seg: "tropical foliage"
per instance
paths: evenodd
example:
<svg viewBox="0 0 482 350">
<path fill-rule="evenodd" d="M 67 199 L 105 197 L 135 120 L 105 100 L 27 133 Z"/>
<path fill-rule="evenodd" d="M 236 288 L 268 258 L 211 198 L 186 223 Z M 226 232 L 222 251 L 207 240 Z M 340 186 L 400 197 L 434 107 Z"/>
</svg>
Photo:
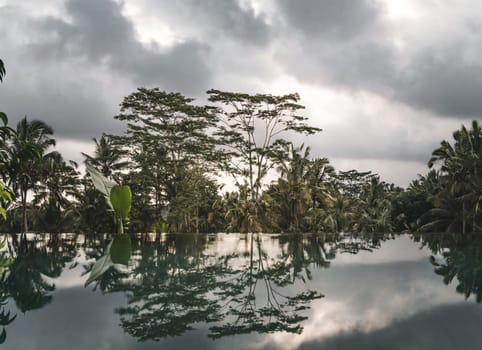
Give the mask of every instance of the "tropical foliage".
<svg viewBox="0 0 482 350">
<path fill-rule="evenodd" d="M 434 150 L 428 164 L 432 170 L 426 176 L 422 176 L 411 184 L 408 191 L 410 196 L 416 200 L 413 204 L 408 206 L 407 212 L 411 211 L 411 226 L 425 231 L 470 232 L 480 232 L 482 228 L 482 210 L 481 206 L 482 194 L 482 129 L 478 121 L 472 121 L 470 128 L 463 126 L 453 133 L 454 142 L 442 141 L 439 147 Z M 413 219 L 418 216 L 413 213 L 415 208 L 419 215 L 414 223 Z"/>
<path fill-rule="evenodd" d="M 115 222 L 109 212 L 124 209 L 111 207 L 116 201 L 94 189 L 95 177 L 90 170 L 82 179 L 75 163 L 67 161 L 56 151 L 52 127 L 38 120 L 21 119 L 15 128 L 10 128 L 5 114 L 0 112 L 0 177 L 0 215 L 7 218 L 0 228 L 12 232 L 44 231 L 55 232 L 69 231 L 112 232 L 119 230 L 133 232 L 360 232 L 447 231 L 468 232 L 482 230 L 482 129 L 477 121 L 454 132 L 454 142 L 442 141 L 428 162 L 430 171 L 412 182 L 406 190 L 382 181 L 378 175 L 368 171 L 336 171 L 327 158 L 312 157 L 310 148 L 289 141 L 300 135 L 315 135 L 322 130 L 308 124 L 297 94 L 280 95 L 250 94 L 213 90 L 207 92 L 210 105 L 203 105 L 179 93 L 166 92 L 156 88 L 140 88 L 122 100 L 120 112 L 115 118 L 126 127 L 122 135 L 103 135 L 94 139 L 95 149 L 92 155 L 84 153 L 86 167 L 96 168 L 100 176 L 129 187 L 130 215 L 115 216 Z M 0 64 L 0 80 L 5 76 L 5 68 Z M 235 187 L 225 186 L 226 179 L 231 179 Z M 116 189 L 113 194 L 122 196 L 127 193 Z"/>
</svg>

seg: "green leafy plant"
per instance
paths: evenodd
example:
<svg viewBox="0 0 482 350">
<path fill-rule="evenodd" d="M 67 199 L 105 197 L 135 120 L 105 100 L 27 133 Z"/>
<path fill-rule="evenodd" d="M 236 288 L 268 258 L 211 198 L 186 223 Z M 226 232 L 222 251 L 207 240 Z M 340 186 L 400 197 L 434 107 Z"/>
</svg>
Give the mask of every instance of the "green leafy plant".
<svg viewBox="0 0 482 350">
<path fill-rule="evenodd" d="M 106 177 L 90 164 L 86 162 L 86 169 L 92 179 L 95 188 L 103 194 L 107 203 L 113 212 L 116 221 L 118 225 L 118 231 L 108 246 L 104 255 L 96 261 L 92 268 L 90 275 L 86 283 L 86 286 L 97 279 L 115 264 L 120 264 L 127 265 L 130 258 L 132 249 L 130 237 L 124 233 L 124 224 L 128 223 L 128 218 L 131 208 L 132 198 L 132 194 L 129 186 L 123 185 L 119 185 L 115 182 L 110 180 Z"/>
<path fill-rule="evenodd" d="M 0 182 L 0 203 L 7 203 L 12 201 L 12 198 L 11 193 L 8 188 L 6 188 L 4 184 Z M 6 220 L 6 209 L 2 206 L 0 204 L 0 216 L 3 217 L 4 220 Z"/>
<path fill-rule="evenodd" d="M 132 195 L 131 191 L 129 186 L 114 186 L 111 190 L 109 198 L 119 225 L 118 228 L 120 234 L 124 233 L 123 224 L 128 220 L 128 216 L 131 209 Z"/>
</svg>

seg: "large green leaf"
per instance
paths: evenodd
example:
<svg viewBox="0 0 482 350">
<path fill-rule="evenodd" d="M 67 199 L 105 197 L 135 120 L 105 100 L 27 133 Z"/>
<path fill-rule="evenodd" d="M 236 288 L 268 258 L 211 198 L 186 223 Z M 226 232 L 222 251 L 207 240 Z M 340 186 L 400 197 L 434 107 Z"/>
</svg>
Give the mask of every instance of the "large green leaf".
<svg viewBox="0 0 482 350">
<path fill-rule="evenodd" d="M 0 82 L 4 81 L 3 80 L 3 76 L 4 77 L 6 73 L 5 66 L 2 60 L 0 58 Z"/>
<path fill-rule="evenodd" d="M 132 196 L 129 186 L 114 186 L 110 192 L 110 201 L 114 210 L 115 214 L 119 219 L 124 220 L 128 217 L 131 208 Z"/>
<path fill-rule="evenodd" d="M 104 195 L 109 206 L 114 210 L 110 197 L 110 193 L 112 188 L 117 185 L 117 183 L 108 179 L 88 162 L 86 162 L 86 170 L 90 175 L 92 179 L 95 188 L 99 191 Z"/>
<path fill-rule="evenodd" d="M 7 125 L 8 123 L 8 119 L 7 115 L 3 112 L 0 112 L 0 119 L 4 125 Z"/>
<path fill-rule="evenodd" d="M 110 250 L 112 245 L 112 241 L 107 248 L 105 254 L 95 262 L 88 279 L 85 284 L 86 287 L 88 285 L 97 279 L 111 267 L 115 264 L 111 261 Z"/>
<path fill-rule="evenodd" d="M 4 327 L 0 335 L 0 344 L 3 344 L 5 342 L 7 335 L 5 328 Z"/>
<path fill-rule="evenodd" d="M 111 259 L 113 263 L 127 265 L 129 260 L 131 256 L 132 250 L 131 240 L 128 234 L 118 234 L 114 236 L 111 247 L 110 252 Z"/>
</svg>

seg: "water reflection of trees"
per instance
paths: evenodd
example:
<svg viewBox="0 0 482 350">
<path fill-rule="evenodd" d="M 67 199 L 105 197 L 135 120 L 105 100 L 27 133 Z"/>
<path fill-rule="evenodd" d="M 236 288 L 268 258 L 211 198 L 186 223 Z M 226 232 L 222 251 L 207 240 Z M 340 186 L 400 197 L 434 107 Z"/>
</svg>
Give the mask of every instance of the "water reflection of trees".
<svg viewBox="0 0 482 350">
<path fill-rule="evenodd" d="M 7 294 L 0 290 L 0 326 L 2 326 L 2 331 L 0 334 L 0 344 L 3 344 L 5 342 L 7 335 L 6 331 L 6 327 L 14 321 L 16 317 L 16 314 L 12 315 L 10 310 L 7 309 L 8 298 L 8 294 Z M 8 255 L 7 251 L 0 251 L 0 285 L 4 284 L 8 269 L 12 261 Z M 5 241 L 0 241 L 0 249 L 3 249 L 5 245 Z"/>
<path fill-rule="evenodd" d="M 195 324 L 203 322 L 213 323 L 209 330 L 209 335 L 214 338 L 226 335 L 253 332 L 272 332 L 282 330 L 292 332 L 301 332 L 300 322 L 305 319 L 300 313 L 311 300 L 322 297 L 316 291 L 303 291 L 293 295 L 283 294 L 282 288 L 290 283 L 294 264 L 281 265 L 278 257 L 271 258 L 262 245 L 261 236 L 248 236 L 245 250 L 231 252 L 221 255 L 208 245 L 210 236 L 185 236 L 171 236 L 159 245 L 144 245 L 135 252 L 136 261 L 128 275 L 111 283 L 106 292 L 125 291 L 128 296 L 128 306 L 117 309 L 121 317 L 121 324 L 128 333 L 141 340 L 158 339 L 168 336 L 179 335 L 193 328 Z"/>
<path fill-rule="evenodd" d="M 327 268 L 338 252 L 354 252 L 364 249 L 377 249 L 381 239 L 372 237 L 367 240 L 359 238 L 330 235 L 297 235 L 275 236 L 252 235 L 240 236 L 241 245 L 222 254 L 215 245 L 224 243 L 216 241 L 219 236 L 175 235 L 153 244 L 134 242 L 133 261 L 128 271 L 118 272 L 116 276 L 106 274 L 98 281 L 98 285 L 105 293 L 124 292 L 128 295 L 128 306 L 116 309 L 121 318 L 121 325 L 131 335 L 141 340 L 157 340 L 167 336 L 179 335 L 201 323 L 209 323 L 209 337 L 216 338 L 229 335 L 255 332 L 262 333 L 280 331 L 302 333 L 302 323 L 307 317 L 310 302 L 323 296 L 319 291 L 307 289 L 306 283 L 312 278 L 312 268 Z"/>
<path fill-rule="evenodd" d="M 60 276 L 67 264 L 71 263 L 77 254 L 78 246 L 75 240 L 75 236 L 67 237 L 61 240 L 58 235 L 45 235 L 41 236 L 35 236 L 29 239 L 25 236 L 12 240 L 8 242 L 8 249 L 12 262 L 7 271 L 0 289 L 0 293 L 7 295 L 13 299 L 17 307 L 21 312 L 25 312 L 43 307 L 52 300 L 52 293 L 55 289 L 55 285 L 49 280 Z"/>
<path fill-rule="evenodd" d="M 442 276 L 444 284 L 448 285 L 456 281 L 456 291 L 464 295 L 467 300 L 473 294 L 477 303 L 482 302 L 482 236 L 474 234 L 424 234 L 415 236 L 415 240 L 420 242 L 431 250 L 434 255 L 430 256 L 430 261 L 434 268 L 434 272 L 438 275 Z"/>
<path fill-rule="evenodd" d="M 380 238 L 374 236 L 367 239 L 352 236 L 318 235 L 179 235 L 133 236 L 133 255 L 128 267 L 109 269 L 95 281 L 95 288 L 105 293 L 125 292 L 128 301 L 126 305 L 116 309 L 125 331 L 140 340 L 157 340 L 164 337 L 178 335 L 195 328 L 208 328 L 208 335 L 213 338 L 253 332 L 262 333 L 280 331 L 302 333 L 302 323 L 307 317 L 311 301 L 322 297 L 321 291 L 309 289 L 309 283 L 314 269 L 327 268 L 338 253 L 355 253 L 361 250 L 371 250 L 380 247 Z M 81 235 L 37 235 L 9 240 L 8 251 L 13 260 L 3 277 L 0 289 L 0 296 L 5 296 L 4 300 L 12 298 L 19 311 L 25 312 L 43 307 L 52 301 L 55 288 L 54 279 L 60 277 L 64 270 L 76 266 L 78 257 L 84 253 L 89 262 L 83 264 L 86 274 L 92 269 L 93 260 L 103 255 L 110 240 L 108 235 L 85 236 Z M 3 314 L 0 308 L 0 323 Z"/>
</svg>

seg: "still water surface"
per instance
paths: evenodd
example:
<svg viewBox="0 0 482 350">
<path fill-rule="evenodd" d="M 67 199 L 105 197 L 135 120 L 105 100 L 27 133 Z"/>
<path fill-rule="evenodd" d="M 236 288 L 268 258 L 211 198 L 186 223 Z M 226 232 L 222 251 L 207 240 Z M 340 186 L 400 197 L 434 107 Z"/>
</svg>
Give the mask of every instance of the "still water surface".
<svg viewBox="0 0 482 350">
<path fill-rule="evenodd" d="M 2 275 L 0 292 L 1 349 L 35 350 L 39 349 L 177 349 L 476 349 L 482 349 L 482 306 L 478 303 L 482 297 L 482 240 L 475 236 L 445 235 L 410 236 L 406 235 L 339 236 L 331 235 L 259 235 L 217 234 L 203 236 L 187 235 L 140 236 L 133 239 L 133 253 L 128 266 L 116 265 L 91 284 L 84 286 L 92 265 L 102 255 L 110 240 L 109 236 L 59 235 L 37 235 L 15 240 L 9 239 L 3 258 L 10 257 L 14 260 Z"/>
</svg>

